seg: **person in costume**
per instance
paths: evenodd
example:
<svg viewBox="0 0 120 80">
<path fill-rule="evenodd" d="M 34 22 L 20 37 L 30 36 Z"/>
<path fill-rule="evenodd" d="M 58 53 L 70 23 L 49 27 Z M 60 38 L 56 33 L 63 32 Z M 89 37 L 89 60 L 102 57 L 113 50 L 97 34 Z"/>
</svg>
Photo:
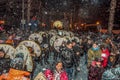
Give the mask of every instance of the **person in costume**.
<svg viewBox="0 0 120 80">
<path fill-rule="evenodd" d="M 8 72 L 10 68 L 10 62 L 11 60 L 9 56 L 7 55 L 6 54 L 3 49 L 0 49 L 0 75 L 2 75 L 4 73 L 8 73 Z"/>
<path fill-rule="evenodd" d="M 16 57 L 12 60 L 11 61 L 11 67 L 8 73 L 9 74 L 3 74 L 0 79 L 1 80 L 30 80 L 29 75 L 30 77 L 30 72 L 25 71 L 23 67 L 24 63 L 23 59 L 21 59 L 23 58 L 19 56 L 18 58 L 18 56 Z"/>
</svg>

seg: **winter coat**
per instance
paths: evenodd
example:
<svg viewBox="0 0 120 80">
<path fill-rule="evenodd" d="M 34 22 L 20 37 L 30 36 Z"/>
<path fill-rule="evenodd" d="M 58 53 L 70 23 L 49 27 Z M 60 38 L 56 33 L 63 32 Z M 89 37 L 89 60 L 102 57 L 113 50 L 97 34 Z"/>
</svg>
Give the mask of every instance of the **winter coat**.
<svg viewBox="0 0 120 80">
<path fill-rule="evenodd" d="M 102 63 L 102 65 L 104 68 L 107 67 L 108 61 L 108 57 L 109 59 L 110 54 L 108 50 L 109 49 L 104 49 L 106 50 L 102 50 L 102 52 L 101 56 L 103 60 Z"/>
<path fill-rule="evenodd" d="M 56 70 L 54 73 L 50 70 L 49 69 L 45 70 L 44 75 L 45 75 L 47 79 L 45 80 L 59 80 L 55 78 L 57 74 L 58 75 L 59 74 L 59 79 L 62 80 L 68 80 L 68 78 L 67 74 L 63 69 L 62 71 L 58 73 Z"/>
<path fill-rule="evenodd" d="M 25 76 L 29 76 L 31 74 L 28 72 L 14 69 L 11 68 L 6 79 L 4 80 L 31 80 L 27 78 L 25 78 Z M 2 80 L 1 78 L 0 80 Z"/>
<path fill-rule="evenodd" d="M 90 66 L 91 62 L 95 60 L 97 58 L 99 58 L 100 60 L 101 56 L 101 50 L 100 49 L 96 50 L 93 50 L 91 47 L 88 51 L 88 68 Z"/>
<path fill-rule="evenodd" d="M 72 49 L 68 49 L 66 46 L 66 49 L 65 47 L 63 51 L 62 49 L 61 55 L 61 59 L 63 63 L 63 66 L 66 68 L 70 68 L 74 66 L 76 66 L 76 61 L 74 53 Z"/>
<path fill-rule="evenodd" d="M 55 70 L 54 76 L 54 80 L 56 80 L 58 79 L 55 79 L 55 75 L 57 75 L 57 73 L 59 74 L 60 80 L 68 80 L 68 78 L 67 73 L 63 70 L 60 72 L 59 73 L 56 71 Z"/>
<path fill-rule="evenodd" d="M 102 78 L 102 74 L 104 71 L 105 70 L 101 67 L 98 67 L 90 65 L 92 66 L 89 67 L 88 76 L 88 80 L 101 80 Z"/>
<path fill-rule="evenodd" d="M 50 69 L 46 69 L 48 70 L 45 70 L 44 75 L 46 76 L 47 80 L 53 80 L 53 73 Z"/>
</svg>

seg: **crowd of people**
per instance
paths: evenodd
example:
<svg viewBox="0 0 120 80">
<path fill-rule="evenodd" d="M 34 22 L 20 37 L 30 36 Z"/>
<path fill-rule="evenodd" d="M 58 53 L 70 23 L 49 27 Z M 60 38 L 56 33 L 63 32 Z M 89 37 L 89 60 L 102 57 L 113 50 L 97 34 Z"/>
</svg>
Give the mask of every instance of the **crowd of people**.
<svg viewBox="0 0 120 80">
<path fill-rule="evenodd" d="M 35 53 L 33 48 L 32 47 L 28 47 L 32 61 L 32 67 L 33 67 L 31 71 L 29 71 L 25 68 L 27 68 L 25 64 L 24 55 L 20 54 L 16 55 L 15 56 L 12 60 L 2 48 L 0 50 L 0 80 L 74 80 L 74 76 L 75 78 L 81 70 L 80 69 L 80 58 L 84 56 L 85 56 L 85 65 L 87 66 L 88 72 L 88 80 L 119 80 L 120 78 L 120 62 L 119 64 L 120 58 L 120 34 L 111 34 L 111 35 L 103 33 L 85 32 L 75 33 L 74 31 L 74 35 L 79 38 L 79 41 L 78 42 L 75 38 L 71 39 L 66 38 L 67 41 L 63 41 L 62 43 L 57 50 L 55 49 L 54 45 L 50 45 L 50 40 L 54 35 L 48 34 L 47 32 L 49 31 L 44 31 L 45 33 L 41 35 L 43 40 L 40 44 L 37 37 L 35 40 L 33 41 L 41 47 L 41 54 L 40 56 L 36 56 L 36 53 Z M 20 44 L 19 43 L 25 40 L 28 40 L 29 36 L 32 34 L 39 32 L 40 31 L 33 32 L 29 30 L 29 29 L 25 31 L 18 28 L 14 29 L 15 28 L 11 28 L 11 30 L 7 31 L 4 30 L 0 32 L 0 43 L 2 44 L 6 44 L 16 47 Z M 41 74 L 39 74 L 34 77 L 33 77 L 37 64 L 40 64 L 40 66 L 49 65 L 51 66 L 47 67 L 46 68 L 41 70 Z M 55 29 L 54 31 L 56 31 L 58 36 L 63 38 L 64 37 L 68 35 L 65 35 L 59 34 L 58 30 Z M 50 56 L 53 56 L 53 60 L 55 60 L 51 63 L 49 60 Z M 53 53 L 55 55 L 50 55 Z"/>
</svg>

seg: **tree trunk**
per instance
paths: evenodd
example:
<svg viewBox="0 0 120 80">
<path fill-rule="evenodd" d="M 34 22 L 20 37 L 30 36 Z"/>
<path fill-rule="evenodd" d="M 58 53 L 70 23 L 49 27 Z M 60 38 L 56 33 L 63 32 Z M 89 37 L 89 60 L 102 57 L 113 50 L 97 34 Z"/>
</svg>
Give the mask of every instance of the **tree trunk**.
<svg viewBox="0 0 120 80">
<path fill-rule="evenodd" d="M 31 21 L 30 20 L 30 16 L 31 4 L 31 0 L 28 0 L 27 4 L 28 4 L 27 8 L 28 6 L 27 11 L 27 22 Z"/>
<path fill-rule="evenodd" d="M 112 32 L 112 31 L 114 24 L 114 17 L 115 13 L 116 3 L 118 1 L 114 0 L 111 0 L 110 7 L 109 22 L 108 25 L 108 31 L 110 35 Z"/>
</svg>

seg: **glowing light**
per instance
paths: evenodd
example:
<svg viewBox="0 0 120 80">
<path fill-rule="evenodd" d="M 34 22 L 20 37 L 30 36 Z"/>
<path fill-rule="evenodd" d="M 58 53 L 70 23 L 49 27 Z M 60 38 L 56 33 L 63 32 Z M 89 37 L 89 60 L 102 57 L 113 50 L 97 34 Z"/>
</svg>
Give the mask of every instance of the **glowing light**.
<svg viewBox="0 0 120 80">
<path fill-rule="evenodd" d="M 96 24 L 99 25 L 100 23 L 101 22 L 97 21 Z"/>
<path fill-rule="evenodd" d="M 63 23 L 60 21 L 55 21 L 53 24 L 54 27 L 62 29 Z"/>
<path fill-rule="evenodd" d="M 49 14 L 46 12 L 45 10 L 45 14 Z"/>
<path fill-rule="evenodd" d="M 33 24 L 30 23 L 27 25 L 31 26 Z"/>
<path fill-rule="evenodd" d="M 83 22 L 81 25 L 82 26 L 84 26 Z"/>
<path fill-rule="evenodd" d="M 6 22 L 2 20 L 1 19 L 0 24 L 4 24 Z"/>
</svg>

